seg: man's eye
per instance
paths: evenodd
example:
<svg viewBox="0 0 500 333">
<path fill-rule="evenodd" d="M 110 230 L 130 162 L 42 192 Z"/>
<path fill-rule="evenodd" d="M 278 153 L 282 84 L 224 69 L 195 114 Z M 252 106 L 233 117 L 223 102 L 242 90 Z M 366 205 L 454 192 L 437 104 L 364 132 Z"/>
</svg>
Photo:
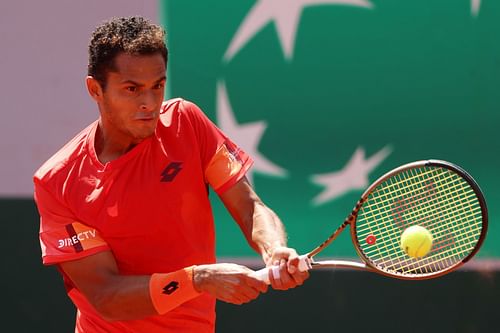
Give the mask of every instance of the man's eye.
<svg viewBox="0 0 500 333">
<path fill-rule="evenodd" d="M 154 89 L 161 89 L 165 86 L 164 85 L 163 83 L 158 83 L 160 84 L 156 84 L 154 87 Z"/>
<path fill-rule="evenodd" d="M 129 86 L 125 88 L 127 91 L 131 92 L 135 92 L 137 91 L 137 87 L 133 86 Z"/>
</svg>

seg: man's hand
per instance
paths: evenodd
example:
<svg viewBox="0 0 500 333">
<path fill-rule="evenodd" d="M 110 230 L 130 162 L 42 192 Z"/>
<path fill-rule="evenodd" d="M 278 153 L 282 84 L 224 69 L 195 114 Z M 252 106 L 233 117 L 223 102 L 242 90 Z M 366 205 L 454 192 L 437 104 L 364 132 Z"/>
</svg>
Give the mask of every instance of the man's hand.
<svg viewBox="0 0 500 333">
<path fill-rule="evenodd" d="M 269 276 L 272 287 L 279 290 L 285 290 L 299 286 L 309 277 L 308 271 L 300 272 L 298 268 L 299 262 L 299 256 L 294 249 L 280 246 L 273 249 L 271 255 L 266 264 L 268 267 L 273 266 L 279 266 L 279 277 L 274 277 L 271 269 L 269 275 Z"/>
<path fill-rule="evenodd" d="M 258 297 L 259 294 L 267 292 L 268 286 L 254 276 L 254 271 L 244 266 L 226 263 L 220 263 L 222 264 L 200 265 L 195 267 L 193 274 L 193 281 L 195 289 L 199 292 L 207 292 L 214 296 L 218 299 L 229 303 L 238 304 L 246 303 Z"/>
</svg>

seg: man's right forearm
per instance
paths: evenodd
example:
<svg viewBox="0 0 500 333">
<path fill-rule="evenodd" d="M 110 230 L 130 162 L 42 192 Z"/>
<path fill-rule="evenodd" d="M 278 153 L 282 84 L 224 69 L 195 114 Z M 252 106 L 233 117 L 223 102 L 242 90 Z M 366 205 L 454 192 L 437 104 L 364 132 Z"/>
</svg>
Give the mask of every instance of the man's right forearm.
<svg viewBox="0 0 500 333">
<path fill-rule="evenodd" d="M 83 290 L 79 288 L 100 315 L 105 319 L 109 321 L 126 320 L 133 320 L 156 314 L 156 311 L 149 295 L 149 282 L 152 276 L 118 276 L 109 277 L 102 283 L 96 285 L 94 291 L 89 291 L 88 287 Z"/>
<path fill-rule="evenodd" d="M 198 295 L 194 290 L 192 282 L 192 268 L 186 268 L 173 272 L 148 275 L 121 275 L 111 252 L 107 251 L 76 260 L 61 263 L 60 267 L 78 289 L 86 298 L 103 318 L 110 321 L 139 319 L 148 316 L 162 314 L 178 306 L 187 300 Z"/>
</svg>

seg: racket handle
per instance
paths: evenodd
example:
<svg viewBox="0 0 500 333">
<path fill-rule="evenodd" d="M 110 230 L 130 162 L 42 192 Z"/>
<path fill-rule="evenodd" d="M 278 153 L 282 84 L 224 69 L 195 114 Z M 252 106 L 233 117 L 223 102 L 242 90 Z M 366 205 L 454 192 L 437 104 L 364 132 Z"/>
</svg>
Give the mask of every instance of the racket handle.
<svg viewBox="0 0 500 333">
<path fill-rule="evenodd" d="M 273 276 L 275 279 L 279 279 L 280 275 L 279 271 L 279 267 L 278 265 L 274 265 L 274 266 L 264 268 L 259 270 L 255 272 L 255 276 L 260 280 L 264 282 L 269 285 L 270 283 L 270 270 L 272 270 Z M 310 259 L 305 255 L 303 255 L 299 257 L 299 262 L 298 267 L 299 271 L 303 272 L 308 270 L 311 269 Z"/>
</svg>

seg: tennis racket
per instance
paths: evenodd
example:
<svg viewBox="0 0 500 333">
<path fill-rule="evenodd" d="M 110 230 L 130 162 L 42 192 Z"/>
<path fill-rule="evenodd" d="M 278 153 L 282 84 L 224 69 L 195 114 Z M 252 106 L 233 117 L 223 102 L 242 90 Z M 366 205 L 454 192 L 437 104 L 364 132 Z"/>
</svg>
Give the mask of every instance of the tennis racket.
<svg viewBox="0 0 500 333">
<path fill-rule="evenodd" d="M 300 257 L 299 271 L 327 267 L 341 267 L 365 270 L 400 279 L 417 280 L 439 277 L 456 269 L 473 257 L 479 249 L 486 235 L 488 220 L 486 202 L 478 185 L 470 175 L 460 167 L 448 162 L 437 160 L 424 160 L 403 165 L 385 174 L 368 187 L 344 222 L 321 244 L 308 253 Z M 353 244 L 362 262 L 333 260 L 315 261 L 314 257 L 330 245 L 349 224 Z M 423 226 L 433 235 L 432 249 L 424 257 L 416 258 L 408 256 L 401 246 L 401 236 L 404 230 L 413 225 Z M 273 277 L 279 276 L 279 268 L 275 266 L 262 269 L 256 272 L 259 278 L 269 284 L 269 270 L 273 269 Z"/>
</svg>

